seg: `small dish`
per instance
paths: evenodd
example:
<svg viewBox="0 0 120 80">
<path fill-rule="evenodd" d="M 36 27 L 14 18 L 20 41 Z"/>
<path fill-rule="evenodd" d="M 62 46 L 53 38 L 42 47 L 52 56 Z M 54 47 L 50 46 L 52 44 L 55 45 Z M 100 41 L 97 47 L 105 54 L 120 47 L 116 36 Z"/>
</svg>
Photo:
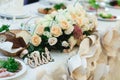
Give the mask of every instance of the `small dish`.
<svg viewBox="0 0 120 80">
<path fill-rule="evenodd" d="M 115 21 L 120 20 L 120 16 L 116 16 L 116 18 L 112 19 L 107 19 L 100 17 L 98 17 L 98 20 L 105 21 Z"/>
<path fill-rule="evenodd" d="M 25 64 L 21 61 L 17 59 L 14 60 L 17 61 L 19 64 L 20 62 L 21 68 L 21 70 L 15 73 L 15 75 L 8 77 L 0 78 L 0 80 L 7 80 L 16 78 L 22 75 L 26 72 L 27 69 Z M 4 57 L 0 56 L 0 59 L 4 59 L 3 60 L 8 58 L 6 57 Z"/>
</svg>

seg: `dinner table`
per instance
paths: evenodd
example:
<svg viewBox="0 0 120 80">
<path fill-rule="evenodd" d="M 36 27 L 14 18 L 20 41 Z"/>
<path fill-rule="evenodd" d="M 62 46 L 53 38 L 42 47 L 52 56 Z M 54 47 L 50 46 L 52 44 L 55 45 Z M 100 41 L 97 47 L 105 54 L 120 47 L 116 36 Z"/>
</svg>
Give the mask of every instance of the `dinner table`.
<svg viewBox="0 0 120 80">
<path fill-rule="evenodd" d="M 79 48 L 76 48 L 74 49 L 69 53 L 65 53 L 57 51 L 51 51 L 50 53 L 52 57 L 54 60 L 54 61 L 47 63 L 49 64 L 44 64 L 39 66 L 35 68 L 33 68 L 29 67 L 26 63 L 26 70 L 24 74 L 22 74 L 19 76 L 15 78 L 9 80 L 36 80 L 36 77 L 42 74 L 39 72 L 45 71 L 49 73 L 51 73 L 57 68 L 61 66 L 67 66 L 67 60 L 73 55 L 77 53 L 78 49 Z M 3 24 L 8 24 L 12 25 L 10 27 L 10 29 L 19 29 L 23 28 L 20 26 L 23 24 L 28 24 L 28 21 L 33 20 L 35 18 L 43 17 L 45 15 L 43 15 L 39 13 L 38 12 L 38 8 L 42 7 L 46 7 L 47 5 L 48 3 L 43 3 L 42 1 L 42 4 L 39 0 L 39 2 L 31 3 L 33 4 L 24 5 L 24 10 L 27 16 L 26 18 L 16 19 L 10 19 L 3 17 L 5 18 L 1 17 L 0 20 L 0 27 Z M 117 21 L 108 21 L 98 20 L 98 24 L 97 28 L 98 32 L 102 35 L 101 36 L 107 31 L 113 28 L 117 25 L 118 22 L 120 22 L 119 20 Z M 120 9 L 116 9 L 114 8 L 108 7 L 108 11 L 114 15 L 120 16 Z M 87 12 L 87 13 L 92 15 L 93 14 L 96 12 Z M 0 54 L 0 55 L 1 56 L 6 56 L 1 53 Z M 16 59 L 18 59 L 24 62 L 22 59 L 18 58 Z M 73 3 L 69 3 L 67 4 L 71 4 Z M 48 5 L 48 6 L 52 6 L 50 5 Z"/>
</svg>

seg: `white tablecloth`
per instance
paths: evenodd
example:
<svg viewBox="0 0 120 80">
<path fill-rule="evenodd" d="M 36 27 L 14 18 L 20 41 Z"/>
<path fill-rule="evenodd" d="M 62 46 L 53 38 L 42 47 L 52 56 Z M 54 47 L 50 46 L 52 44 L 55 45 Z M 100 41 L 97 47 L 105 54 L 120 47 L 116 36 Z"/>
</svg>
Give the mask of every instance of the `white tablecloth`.
<svg viewBox="0 0 120 80">
<path fill-rule="evenodd" d="M 64 54 L 60 52 L 51 52 L 52 56 L 52 57 L 54 60 L 54 62 L 51 62 L 47 64 L 39 66 L 39 67 L 33 69 L 28 66 L 27 67 L 27 72 L 22 75 L 19 77 L 15 79 L 11 79 L 14 80 L 36 80 L 36 75 L 40 72 L 38 71 L 47 70 L 45 71 L 50 72 L 54 69 L 61 65 L 65 65 L 65 64 L 67 60 L 71 55 L 72 54 L 76 53 L 77 51 L 77 49 L 73 50 L 70 54 Z M 38 2 L 36 3 L 35 3 L 24 6 L 25 11 L 31 16 L 31 17 L 36 16 L 38 15 L 37 10 L 39 7 L 44 6 L 46 5 L 41 4 Z M 97 30 L 102 34 L 107 30 L 108 30 L 113 27 L 118 23 L 116 22 L 110 22 L 102 21 L 98 21 L 98 25 Z M 26 21 L 30 19 L 28 18 L 24 19 L 19 19 L 14 22 L 15 23 L 11 25 L 10 29 L 18 29 L 20 28 L 20 24 L 25 22 Z M 119 15 L 120 15 L 120 8 L 119 10 L 117 9 L 110 8 L 110 10 L 109 10 L 112 14 Z M 0 55 L 2 55 L 1 53 Z"/>
</svg>

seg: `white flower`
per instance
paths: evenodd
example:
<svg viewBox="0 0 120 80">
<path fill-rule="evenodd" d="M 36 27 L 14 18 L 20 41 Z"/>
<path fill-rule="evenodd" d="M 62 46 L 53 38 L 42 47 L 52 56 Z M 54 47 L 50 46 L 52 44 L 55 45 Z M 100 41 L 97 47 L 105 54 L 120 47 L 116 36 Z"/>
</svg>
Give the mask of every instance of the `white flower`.
<svg viewBox="0 0 120 80">
<path fill-rule="evenodd" d="M 65 30 L 65 34 L 69 35 L 70 34 L 73 32 L 74 28 L 72 25 L 69 29 Z"/>
<path fill-rule="evenodd" d="M 89 22 L 88 18 L 87 17 L 82 19 L 83 25 L 90 23 Z"/>
<path fill-rule="evenodd" d="M 68 47 L 69 45 L 70 44 L 66 41 L 63 41 L 62 44 L 63 47 Z"/>
<path fill-rule="evenodd" d="M 51 33 L 47 31 L 46 31 L 42 34 L 44 35 L 48 37 L 48 38 L 52 37 Z"/>
<path fill-rule="evenodd" d="M 53 37 L 51 38 L 49 38 L 48 41 L 49 45 L 53 46 L 54 45 L 57 43 L 57 38 Z"/>
<path fill-rule="evenodd" d="M 91 30 L 90 29 L 90 25 L 89 24 L 85 24 L 82 28 L 83 33 L 85 31 Z"/>
</svg>

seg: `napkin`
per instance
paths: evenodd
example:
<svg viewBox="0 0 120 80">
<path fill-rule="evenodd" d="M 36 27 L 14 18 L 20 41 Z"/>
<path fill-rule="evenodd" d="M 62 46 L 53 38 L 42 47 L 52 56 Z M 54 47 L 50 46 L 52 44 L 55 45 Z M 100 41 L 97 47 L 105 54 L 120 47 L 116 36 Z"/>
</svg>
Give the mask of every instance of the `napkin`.
<svg viewBox="0 0 120 80">
<path fill-rule="evenodd" d="M 109 66 L 105 64 L 98 64 L 95 70 L 94 76 L 94 80 L 101 80 L 101 78 L 105 78 L 106 74 L 107 75 L 109 71 Z"/>
<path fill-rule="evenodd" d="M 102 63 L 100 62 L 105 63 L 107 64 L 108 67 L 109 65 L 109 72 L 105 77 L 104 76 L 105 80 L 120 80 L 120 75 L 119 77 L 120 71 L 120 66 L 119 68 L 120 64 L 120 26 L 116 26 L 118 27 L 115 27 L 109 31 L 106 32 L 102 38 L 101 41 L 103 52 L 100 57 L 102 57 L 103 60 L 98 59 L 100 60 L 97 62 Z"/>
<path fill-rule="evenodd" d="M 45 70 L 41 71 L 38 72 L 36 78 L 36 80 L 71 80 L 71 79 L 68 74 L 68 71 L 66 66 L 57 65 L 57 68 L 55 69 L 50 73 L 49 73 L 46 71 Z"/>
<path fill-rule="evenodd" d="M 101 51 L 100 37 L 98 33 L 93 33 L 93 34 L 85 38 L 81 41 L 79 49 L 77 54 L 72 57 L 68 60 L 68 64 L 70 72 L 70 74 L 73 80 L 88 80 L 86 79 L 90 80 L 93 80 L 94 76 L 93 78 L 94 74 L 94 70 L 96 69 L 97 61 L 99 58 L 100 54 L 102 50 Z M 93 77 L 90 77 L 91 76 Z"/>
<path fill-rule="evenodd" d="M 102 44 L 103 50 L 107 55 L 112 57 L 116 57 L 116 53 L 118 53 L 120 48 L 120 34 L 118 30 L 111 29 L 113 30 L 106 32 L 102 39 Z"/>
</svg>

